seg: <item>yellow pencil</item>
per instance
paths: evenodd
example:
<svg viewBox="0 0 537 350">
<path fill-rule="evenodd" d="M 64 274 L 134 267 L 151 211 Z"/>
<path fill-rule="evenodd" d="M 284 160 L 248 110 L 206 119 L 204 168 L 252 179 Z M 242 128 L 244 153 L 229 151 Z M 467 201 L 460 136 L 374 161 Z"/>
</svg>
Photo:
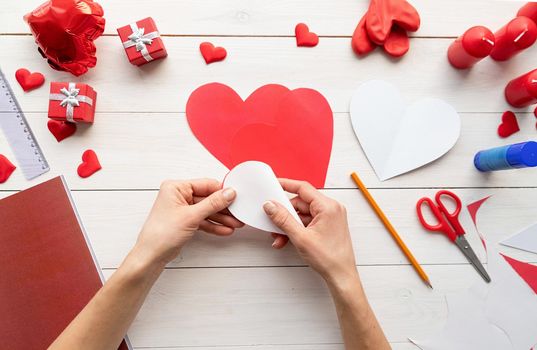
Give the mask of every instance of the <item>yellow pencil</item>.
<svg viewBox="0 0 537 350">
<path fill-rule="evenodd" d="M 356 173 L 354 172 L 350 175 L 367 200 L 372 208 L 383 223 L 386 228 L 390 233 L 408 259 L 424 282 L 431 288 L 433 288 L 428 277 L 422 268 L 401 238 L 389 221 L 381 209 L 371 195 Z"/>
</svg>

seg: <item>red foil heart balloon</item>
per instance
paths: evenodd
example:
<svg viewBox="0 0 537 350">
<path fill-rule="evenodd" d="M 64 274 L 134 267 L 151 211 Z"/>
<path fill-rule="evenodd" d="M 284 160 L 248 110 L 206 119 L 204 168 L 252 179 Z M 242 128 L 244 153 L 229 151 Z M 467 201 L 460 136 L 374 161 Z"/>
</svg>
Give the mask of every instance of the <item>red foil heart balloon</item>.
<svg viewBox="0 0 537 350">
<path fill-rule="evenodd" d="M 319 188 L 324 186 L 331 152 L 333 135 L 333 116 L 329 105 L 325 98 L 317 91 L 305 88 L 290 90 L 283 86 L 275 84 L 266 85 L 256 89 L 244 102 L 234 90 L 224 84 L 212 83 L 200 87 L 193 92 L 189 98 L 186 108 L 187 119 L 190 127 L 197 138 L 211 153 L 229 169 L 240 163 L 250 160 L 262 161 L 270 165 L 278 177 L 283 177 L 307 181 Z"/>
</svg>

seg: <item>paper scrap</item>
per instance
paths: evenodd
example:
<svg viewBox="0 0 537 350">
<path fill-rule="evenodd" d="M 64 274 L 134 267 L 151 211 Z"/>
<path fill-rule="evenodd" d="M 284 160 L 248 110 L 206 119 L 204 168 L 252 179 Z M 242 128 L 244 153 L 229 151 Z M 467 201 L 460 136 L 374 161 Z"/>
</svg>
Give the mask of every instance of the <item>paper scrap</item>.
<svg viewBox="0 0 537 350">
<path fill-rule="evenodd" d="M 530 252 L 537 254 L 537 223 L 533 225 L 510 237 L 500 242 L 500 244 L 522 250 Z"/>
</svg>

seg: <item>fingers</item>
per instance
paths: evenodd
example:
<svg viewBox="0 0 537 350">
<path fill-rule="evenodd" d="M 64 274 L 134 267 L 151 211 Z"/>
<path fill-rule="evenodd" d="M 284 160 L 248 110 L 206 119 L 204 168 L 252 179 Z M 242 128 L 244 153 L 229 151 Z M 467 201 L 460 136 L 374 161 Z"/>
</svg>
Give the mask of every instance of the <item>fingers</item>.
<svg viewBox="0 0 537 350">
<path fill-rule="evenodd" d="M 302 214 L 309 215 L 310 213 L 310 205 L 304 201 L 299 197 L 295 197 L 290 200 L 290 201 L 293 206 L 298 212 Z"/>
<path fill-rule="evenodd" d="M 236 192 L 230 188 L 225 189 L 217 191 L 208 196 L 208 197 L 197 203 L 192 205 L 191 206 L 197 218 L 201 220 L 206 218 L 219 212 L 227 208 L 236 197 Z"/>
<path fill-rule="evenodd" d="M 222 189 L 222 184 L 218 181 L 214 179 L 195 179 L 187 181 L 191 185 L 193 192 L 193 196 L 206 197 L 219 190 Z"/>
<path fill-rule="evenodd" d="M 296 194 L 305 202 L 309 204 L 316 199 L 322 199 L 323 195 L 309 183 L 304 181 L 300 181 L 288 179 L 279 179 L 280 183 L 285 191 Z"/>
<path fill-rule="evenodd" d="M 228 236 L 234 233 L 234 228 L 226 226 L 213 223 L 207 220 L 203 220 L 199 225 L 199 229 L 205 232 L 221 236 Z"/>
<path fill-rule="evenodd" d="M 287 236 L 279 234 L 273 233 L 272 236 L 274 239 L 274 243 L 273 241 L 272 247 L 276 249 L 280 249 L 284 247 L 287 243 L 289 240 L 289 238 Z"/>
<path fill-rule="evenodd" d="M 239 228 L 244 226 L 244 223 L 241 222 L 232 216 L 224 214 L 220 212 L 219 212 L 208 217 L 209 220 L 213 222 L 233 228 Z"/>
<path fill-rule="evenodd" d="M 296 236 L 300 235 L 304 227 L 292 217 L 291 213 L 281 204 L 275 201 L 266 201 L 263 207 L 265 212 L 269 218 L 275 225 L 292 238 Z"/>
</svg>

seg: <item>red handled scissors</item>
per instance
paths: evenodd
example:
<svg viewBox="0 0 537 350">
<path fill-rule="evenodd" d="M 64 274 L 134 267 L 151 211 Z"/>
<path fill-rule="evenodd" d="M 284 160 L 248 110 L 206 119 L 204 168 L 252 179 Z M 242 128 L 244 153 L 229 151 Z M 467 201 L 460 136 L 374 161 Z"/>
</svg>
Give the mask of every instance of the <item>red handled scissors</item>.
<svg viewBox="0 0 537 350">
<path fill-rule="evenodd" d="M 435 200 L 425 197 L 420 199 L 417 203 L 416 207 L 418 216 L 421 223 L 427 230 L 441 232 L 454 242 L 487 283 L 491 281 L 490 277 L 465 238 L 465 232 L 459 221 L 459 216 L 462 206 L 460 198 L 452 192 L 445 190 L 440 190 L 435 196 Z M 423 204 L 427 204 L 437 221 L 437 225 L 431 225 L 425 220 L 422 211 Z M 456 206 L 455 210 L 451 212 L 447 209 L 442 200 L 443 197 L 448 197 L 455 202 Z"/>
</svg>

